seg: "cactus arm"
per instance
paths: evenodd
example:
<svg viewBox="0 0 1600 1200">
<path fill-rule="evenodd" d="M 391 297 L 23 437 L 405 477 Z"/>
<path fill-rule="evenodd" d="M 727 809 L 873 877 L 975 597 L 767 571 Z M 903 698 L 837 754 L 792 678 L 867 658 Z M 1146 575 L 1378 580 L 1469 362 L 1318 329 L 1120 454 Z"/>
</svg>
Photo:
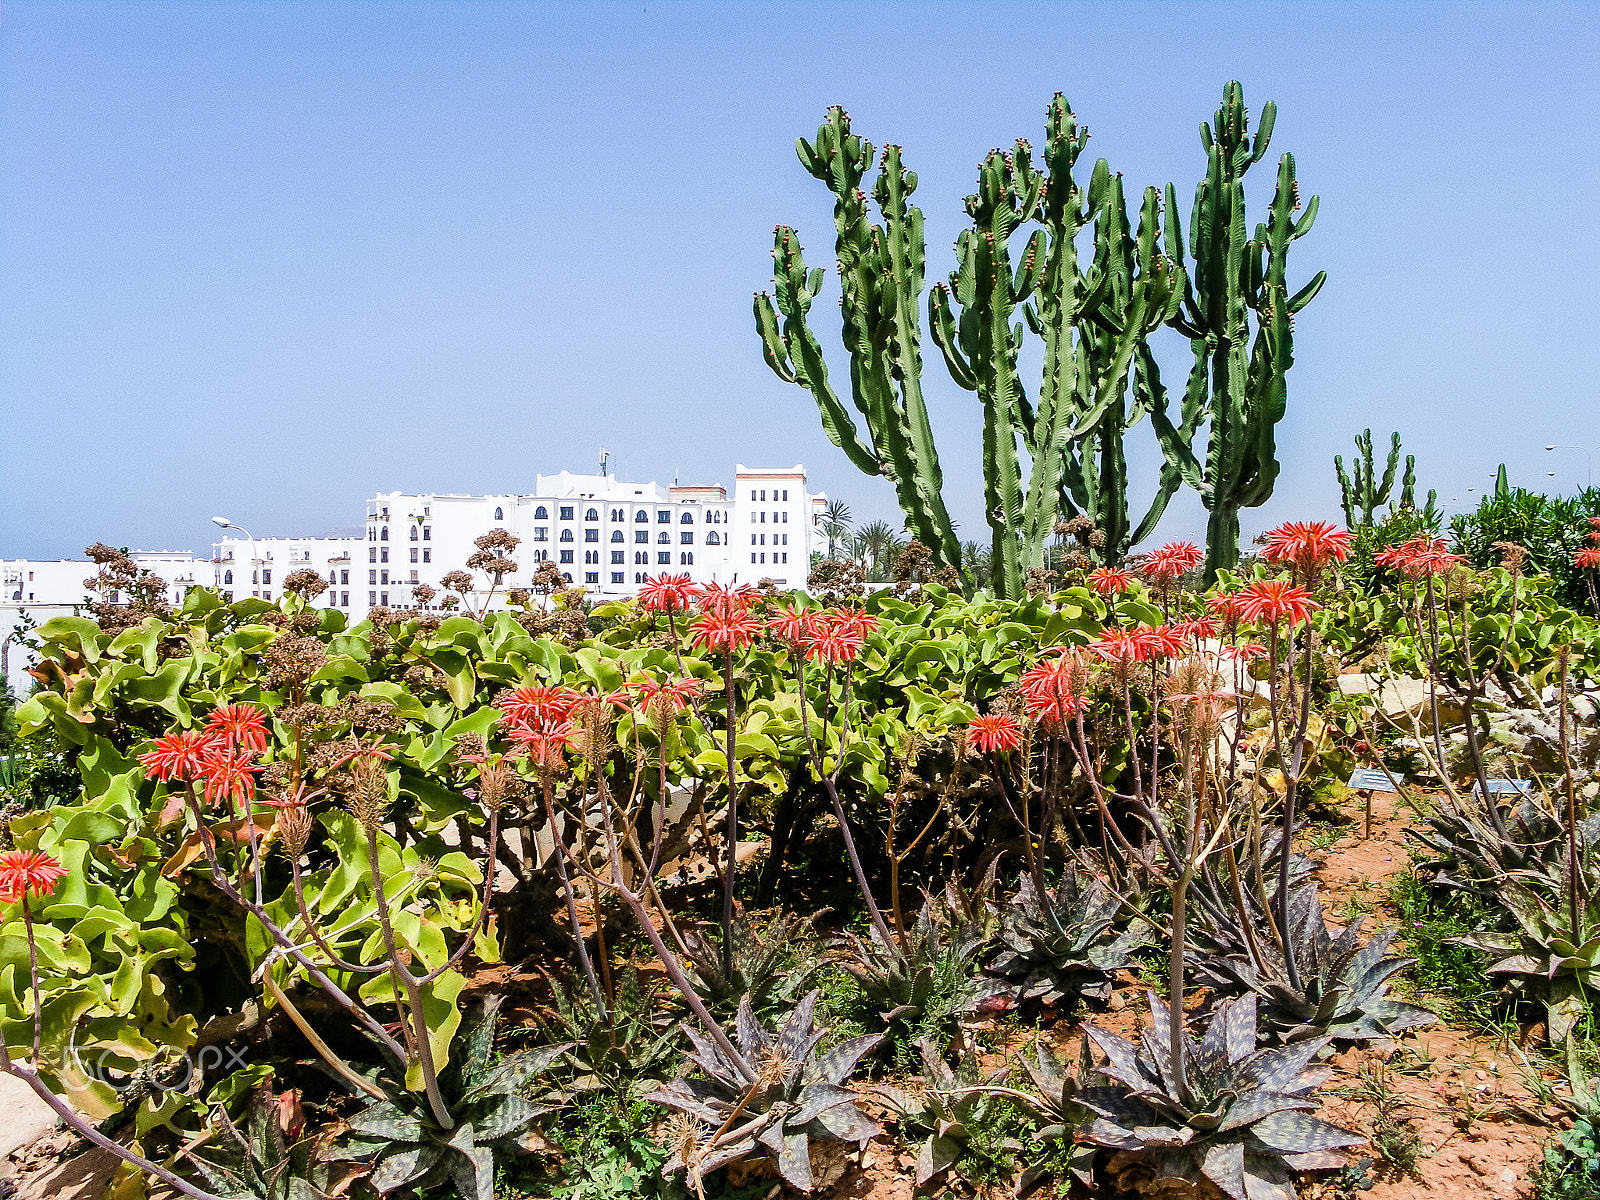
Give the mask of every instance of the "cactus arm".
<svg viewBox="0 0 1600 1200">
<path fill-rule="evenodd" d="M 1415 466 L 1415 455 L 1407 455 L 1405 470 L 1402 480 L 1402 490 L 1400 500 L 1401 507 L 1415 508 L 1415 487 L 1416 483 Z"/>
<path fill-rule="evenodd" d="M 1326 280 L 1326 271 L 1318 271 L 1314 277 L 1289 300 L 1289 311 L 1291 315 L 1297 314 L 1308 305 L 1320 291 Z"/>
<path fill-rule="evenodd" d="M 967 391 L 977 391 L 978 385 L 977 378 L 971 366 L 962 355 L 959 348 L 956 322 L 950 308 L 950 293 L 944 283 L 934 285 L 929 297 L 929 312 L 930 330 L 935 343 L 943 353 L 947 368 L 954 382 Z"/>
<path fill-rule="evenodd" d="M 1345 516 L 1347 528 L 1354 529 L 1357 523 L 1354 513 L 1355 499 L 1355 487 L 1345 470 L 1341 455 L 1336 455 L 1334 459 L 1335 472 L 1341 491 L 1341 506 Z M 1359 467 L 1353 463 L 1353 468 L 1359 472 Z"/>
<path fill-rule="evenodd" d="M 1383 504 L 1389 500 L 1399 465 L 1401 448 L 1401 438 L 1399 432 L 1393 432 L 1390 449 L 1382 476 L 1374 491 L 1372 509 L 1374 513 Z"/>
</svg>

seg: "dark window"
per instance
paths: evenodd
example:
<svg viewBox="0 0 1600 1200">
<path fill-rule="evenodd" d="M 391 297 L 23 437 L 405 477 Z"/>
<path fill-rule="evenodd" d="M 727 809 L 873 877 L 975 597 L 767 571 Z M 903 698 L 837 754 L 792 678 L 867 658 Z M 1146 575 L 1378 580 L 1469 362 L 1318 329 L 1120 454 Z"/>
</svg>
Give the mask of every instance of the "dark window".
<svg viewBox="0 0 1600 1200">
<path fill-rule="evenodd" d="M 548 527 L 544 526 L 540 526 L 534 528 L 534 542 L 543 542 L 548 540 Z"/>
<path fill-rule="evenodd" d="M 564 549 L 560 551 L 560 562 L 564 564 L 569 564 L 573 562 L 575 553 L 571 550 Z"/>
<path fill-rule="evenodd" d="M 611 562 L 614 564 L 621 564 L 625 563 L 625 552 L 615 550 L 611 552 Z"/>
<path fill-rule="evenodd" d="M 502 508 L 497 506 L 495 510 L 494 517 L 494 521 L 502 521 L 504 520 Z"/>
<path fill-rule="evenodd" d="M 680 544 L 691 545 L 694 541 L 694 534 L 690 531 L 682 531 L 680 534 Z"/>
<path fill-rule="evenodd" d="M 572 578 L 571 574 L 567 572 L 563 572 L 562 577 L 565 582 L 570 584 L 572 582 Z"/>
<path fill-rule="evenodd" d="M 635 552 L 634 565 L 648 565 L 649 557 L 647 552 L 643 551 Z"/>
<path fill-rule="evenodd" d="M 540 505 L 536 507 L 534 515 L 536 520 L 544 520 L 548 519 L 548 511 L 546 506 Z"/>
<path fill-rule="evenodd" d="M 658 553 L 657 558 L 658 565 L 671 565 L 672 555 L 670 551 Z"/>
<path fill-rule="evenodd" d="M 599 584 L 599 572 L 586 572 L 585 577 L 585 581 L 589 584 Z"/>
<path fill-rule="evenodd" d="M 380 600 L 383 605 L 387 606 L 389 602 L 389 597 L 387 592 L 382 592 L 380 595 Z"/>
<path fill-rule="evenodd" d="M 636 530 L 635 539 L 635 543 L 644 543 L 649 541 L 649 535 L 647 530 Z"/>
<path fill-rule="evenodd" d="M 639 510 L 636 512 L 635 521 L 637 523 L 647 523 L 649 519 L 648 514 L 645 510 Z"/>
<path fill-rule="evenodd" d="M 681 524 L 692 524 L 694 521 L 693 512 L 686 510 L 682 514 L 680 521 Z"/>
<path fill-rule="evenodd" d="M 625 541 L 623 531 L 617 529 L 612 531 L 610 541 L 614 543 L 620 543 Z"/>
<path fill-rule="evenodd" d="M 658 523 L 667 524 L 671 523 L 672 518 L 670 510 L 658 510 Z"/>
<path fill-rule="evenodd" d="M 375 563 L 377 560 L 377 547 L 373 546 L 369 546 L 369 563 Z"/>
<path fill-rule="evenodd" d="M 410 528 L 410 532 L 409 537 L 411 541 L 417 541 L 419 537 L 418 528 L 414 523 Z"/>
<path fill-rule="evenodd" d="M 598 510 L 594 508 L 589 508 L 586 512 L 585 520 L 589 522 L 597 522 L 599 519 Z"/>
<path fill-rule="evenodd" d="M 389 572 L 385 570 L 381 572 L 380 579 L 380 584 L 387 585 L 389 582 Z"/>
<path fill-rule="evenodd" d="M 341 607 L 348 607 L 350 603 L 348 590 L 341 593 Z"/>
<path fill-rule="evenodd" d="M 625 521 L 625 514 L 624 510 L 614 508 L 610 510 L 610 520 L 614 522 Z M 621 582 L 619 579 L 617 582 Z"/>
<path fill-rule="evenodd" d="M 262 584 L 270 584 L 272 580 L 271 572 L 271 568 L 267 568 L 262 571 Z"/>
<path fill-rule="evenodd" d="M 380 554 L 380 562 L 389 562 L 389 554 L 388 547 L 382 547 Z"/>
<path fill-rule="evenodd" d="M 717 531 L 712 531 L 707 534 L 706 543 L 709 546 L 721 545 L 721 540 Z"/>
<path fill-rule="evenodd" d="M 692 552 L 680 554 L 680 565 L 693 565 L 694 556 Z"/>
<path fill-rule="evenodd" d="M 666 531 L 661 531 L 658 536 L 657 541 L 663 544 L 670 544 L 670 534 Z"/>
<path fill-rule="evenodd" d="M 573 519 L 574 509 L 572 506 L 561 506 L 559 512 L 560 519 L 564 521 L 569 521 Z"/>
<path fill-rule="evenodd" d="M 574 541 L 573 532 L 571 529 L 564 529 L 561 531 L 560 540 L 562 542 L 570 542 Z"/>
<path fill-rule="evenodd" d="M 422 561 L 425 563 L 431 562 L 431 548 L 423 548 Z"/>
<path fill-rule="evenodd" d="M 423 526 L 423 541 L 431 541 L 431 526 Z"/>
<path fill-rule="evenodd" d="M 418 548 L 412 547 L 410 551 L 410 562 L 415 563 L 419 562 Z"/>
<path fill-rule="evenodd" d="M 386 542 L 389 540 L 389 528 L 385 526 L 381 528 L 380 540 Z"/>
<path fill-rule="evenodd" d="M 349 570 L 341 570 L 340 574 L 341 576 L 340 581 L 341 585 L 348 585 L 349 581 Z"/>
<path fill-rule="evenodd" d="M 594 543 L 600 540 L 600 532 L 598 528 L 585 528 L 585 542 L 590 543 Z"/>
<path fill-rule="evenodd" d="M 224 579 L 223 581 L 225 585 L 231 585 L 233 582 L 233 575 L 231 570 L 224 571 Z"/>
<path fill-rule="evenodd" d="M 619 572 L 613 571 L 611 574 L 611 584 L 625 584 L 625 572 Z"/>
</svg>

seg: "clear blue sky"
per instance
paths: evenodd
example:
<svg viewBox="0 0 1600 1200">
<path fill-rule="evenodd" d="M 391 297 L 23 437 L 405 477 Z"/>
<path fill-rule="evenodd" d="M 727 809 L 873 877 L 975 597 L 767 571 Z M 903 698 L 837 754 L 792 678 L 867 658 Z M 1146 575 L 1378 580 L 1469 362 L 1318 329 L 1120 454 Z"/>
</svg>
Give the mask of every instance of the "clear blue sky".
<svg viewBox="0 0 1600 1200">
<path fill-rule="evenodd" d="M 1600 175 L 1600 22 L 1595 5 L 1201 4 L 776 4 L 52 3 L 8 0 L 0 14 L 0 557 L 77 555 L 88 541 L 202 550 L 219 511 L 263 534 L 313 533 L 358 520 L 375 490 L 529 491 L 536 471 L 590 470 L 603 443 L 625 477 L 731 482 L 733 464 L 804 464 L 862 518 L 897 516 L 887 484 L 862 478 L 826 441 L 806 393 L 781 384 L 761 362 L 749 298 L 769 280 L 771 227 L 795 224 L 815 263 L 832 260 L 829 197 L 798 165 L 791 146 L 837 101 L 871 141 L 902 143 L 928 221 L 931 279 L 943 276 L 978 161 L 989 147 L 1041 136 L 1046 103 L 1060 89 L 1132 188 L 1174 180 L 1186 205 L 1204 164 L 1196 133 L 1229 78 L 1242 79 L 1253 116 L 1268 98 L 1280 106 L 1273 152 L 1294 152 L 1304 193 L 1323 198 L 1317 229 L 1293 249 L 1292 284 L 1326 268 L 1329 285 L 1300 319 L 1277 496 L 1246 516 L 1248 533 L 1282 518 L 1339 516 L 1330 459 L 1363 427 L 1401 431 L 1427 485 L 1464 504 L 1503 459 L 1518 482 L 1569 489 L 1582 481 L 1582 457 L 1543 444 L 1600 445 L 1595 241 Z M 983 538 L 977 402 L 950 384 L 934 350 L 927 371 L 950 504 L 965 537 Z M 1202 533 L 1203 512 L 1188 496 L 1170 508 L 1162 536 Z M 1160 345 L 1169 374 L 1184 370 L 1188 350 L 1174 339 Z M 1156 456 L 1146 427 L 1133 436 L 1146 480 Z M 1253 206 L 1270 199 L 1269 167 L 1251 175 Z M 834 347 L 833 284 L 816 310 Z"/>
</svg>

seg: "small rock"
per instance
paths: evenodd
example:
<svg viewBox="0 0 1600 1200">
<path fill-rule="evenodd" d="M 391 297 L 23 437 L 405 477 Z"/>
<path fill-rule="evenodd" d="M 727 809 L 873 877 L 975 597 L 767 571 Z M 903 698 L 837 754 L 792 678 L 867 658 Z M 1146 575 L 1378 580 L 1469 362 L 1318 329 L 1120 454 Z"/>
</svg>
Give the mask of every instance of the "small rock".
<svg viewBox="0 0 1600 1200">
<path fill-rule="evenodd" d="M 1120 992 L 1113 991 L 1109 997 L 1107 1003 L 1108 1011 L 1117 1012 L 1122 1011 L 1126 1003 Z"/>
<path fill-rule="evenodd" d="M 1508 1183 L 1514 1183 L 1518 1177 L 1515 1171 L 1508 1167 L 1502 1170 L 1499 1177 L 1501 1182 Z"/>
</svg>

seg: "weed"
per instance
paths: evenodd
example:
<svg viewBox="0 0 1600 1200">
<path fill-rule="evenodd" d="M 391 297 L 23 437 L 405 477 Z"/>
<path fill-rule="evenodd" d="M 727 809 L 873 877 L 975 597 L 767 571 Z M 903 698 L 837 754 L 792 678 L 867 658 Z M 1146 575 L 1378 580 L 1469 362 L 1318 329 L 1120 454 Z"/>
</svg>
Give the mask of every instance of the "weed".
<svg viewBox="0 0 1600 1200">
<path fill-rule="evenodd" d="M 1578 1117 L 1573 1127 L 1545 1147 L 1543 1160 L 1534 1169 L 1530 1177 L 1538 1200 L 1591 1200 L 1600 1195 L 1600 1127 L 1589 1117 Z"/>
<path fill-rule="evenodd" d="M 1421 1139 L 1402 1110 L 1412 1105 L 1404 1097 L 1391 1090 L 1388 1069 L 1382 1061 L 1375 1061 L 1361 1071 L 1356 1085 L 1332 1089 L 1330 1094 L 1370 1105 L 1373 1111 L 1371 1123 L 1371 1143 L 1385 1162 L 1396 1171 L 1419 1179 L 1417 1161 L 1421 1148 Z"/>
<path fill-rule="evenodd" d="M 1407 973 L 1417 992 L 1434 994 L 1444 1003 L 1452 1017 L 1478 1029 L 1499 1031 L 1504 1023 L 1495 994 L 1484 986 L 1485 954 L 1449 941 L 1482 925 L 1479 918 L 1489 916 L 1477 901 L 1465 894 L 1451 893 L 1439 897 L 1422 878 L 1409 872 L 1396 877 L 1389 887 L 1389 898 L 1401 917 L 1401 935 L 1408 953 L 1418 960 Z"/>
</svg>

